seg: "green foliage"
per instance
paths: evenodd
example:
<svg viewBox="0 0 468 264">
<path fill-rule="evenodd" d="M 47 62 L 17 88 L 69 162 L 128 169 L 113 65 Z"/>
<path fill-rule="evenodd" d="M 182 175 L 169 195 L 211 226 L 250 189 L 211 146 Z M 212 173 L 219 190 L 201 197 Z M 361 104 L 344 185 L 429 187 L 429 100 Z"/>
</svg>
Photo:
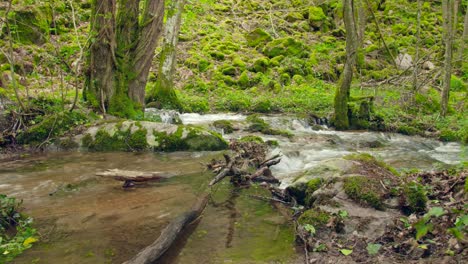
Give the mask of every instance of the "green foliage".
<svg viewBox="0 0 468 264">
<path fill-rule="evenodd" d="M 462 81 L 464 80 L 459 79 L 457 76 L 453 75 L 451 77 L 451 83 L 450 87 L 451 91 L 453 91 L 462 92 L 467 90 L 467 85 Z"/>
<path fill-rule="evenodd" d="M 375 179 L 370 178 L 363 176 L 352 176 L 344 179 L 344 189 L 348 197 L 358 202 L 364 203 L 374 208 L 379 210 L 383 210 L 384 208 L 383 200 L 379 192 L 381 187 L 379 181 Z"/>
<path fill-rule="evenodd" d="M 353 250 L 347 249 L 341 249 L 340 252 L 341 253 L 345 256 L 347 256 L 353 253 Z"/>
<path fill-rule="evenodd" d="M 35 237 L 37 233 L 35 229 L 32 226 L 32 219 L 20 214 L 19 209 L 21 205 L 15 198 L 0 194 L 0 262 L 5 263 L 11 261 L 25 250 L 31 247 L 33 243 L 37 241 Z M 7 230 L 14 230 L 15 232 L 7 232 Z"/>
<path fill-rule="evenodd" d="M 382 245 L 380 244 L 378 244 L 368 243 L 367 248 L 366 248 L 369 255 L 376 255 L 380 249 Z"/>
</svg>

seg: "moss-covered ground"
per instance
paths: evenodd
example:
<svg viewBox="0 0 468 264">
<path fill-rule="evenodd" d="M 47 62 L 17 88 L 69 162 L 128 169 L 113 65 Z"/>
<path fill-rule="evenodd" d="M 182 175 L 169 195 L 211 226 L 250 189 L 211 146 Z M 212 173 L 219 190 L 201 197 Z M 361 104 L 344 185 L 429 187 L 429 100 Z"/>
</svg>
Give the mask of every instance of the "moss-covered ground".
<svg viewBox="0 0 468 264">
<path fill-rule="evenodd" d="M 274 113 L 280 112 L 297 113 L 312 113 L 329 118 L 333 113 L 332 104 L 336 86 L 345 58 L 345 44 L 341 0 L 318 1 L 306 0 L 289 1 L 283 0 L 263 1 L 201 0 L 187 2 L 179 38 L 176 92 L 185 112 L 216 112 L 220 111 Z M 385 49 L 375 22 L 369 14 L 351 94 L 350 108 L 353 115 L 360 116 L 363 108 L 358 98 L 374 98 L 369 120 L 357 122 L 357 128 L 391 131 L 412 135 L 417 134 L 436 137 L 445 141 L 468 141 L 467 97 L 468 59 L 456 64 L 453 73 L 448 116 L 443 118 L 439 116 L 441 86 L 439 73 L 442 68 L 443 46 L 441 5 L 439 1 L 423 2 L 421 13 L 421 38 L 418 42 L 416 26 L 417 1 L 396 0 L 387 2 L 379 8 L 372 6 L 389 51 Z M 82 55 L 89 42 L 88 36 L 91 1 L 58 1 L 52 2 L 18 0 L 14 2 L 10 17 L 19 23 L 12 28 L 15 77 L 22 98 L 43 96 L 60 102 L 64 109 L 69 109 L 74 97 L 76 87 L 81 88 L 85 64 Z M 436 67 L 431 70 L 420 69 L 419 88 L 415 92 L 412 87 L 412 70 L 407 71 L 395 68 L 392 58 L 400 54 L 410 54 L 415 61 L 417 45 L 420 56 L 432 62 Z M 0 97 L 15 100 L 7 56 L 0 56 Z M 462 5 L 459 11 L 456 38 L 460 38 L 466 5 Z M 156 83 L 157 73 L 155 69 L 149 76 L 148 89 Z M 26 120 L 26 127 L 35 126 L 36 120 Z M 457 52 L 460 45 L 458 39 L 454 47 Z M 5 40 L 0 39 L 2 46 L 7 47 Z M 75 31 L 73 18 L 77 26 Z"/>
</svg>

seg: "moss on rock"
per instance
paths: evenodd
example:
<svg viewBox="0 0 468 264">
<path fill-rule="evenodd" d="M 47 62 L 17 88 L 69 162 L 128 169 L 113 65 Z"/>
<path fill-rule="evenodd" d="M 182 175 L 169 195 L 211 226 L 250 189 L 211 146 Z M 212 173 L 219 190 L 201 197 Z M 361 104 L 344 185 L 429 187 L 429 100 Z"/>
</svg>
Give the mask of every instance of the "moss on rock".
<svg viewBox="0 0 468 264">
<path fill-rule="evenodd" d="M 221 129 L 223 130 L 223 133 L 228 134 L 233 133 L 234 129 L 234 128 L 231 122 L 227 120 L 218 120 L 213 123 L 214 128 Z"/>
<path fill-rule="evenodd" d="M 324 227 L 327 225 L 330 220 L 331 216 L 330 214 L 318 208 L 313 208 L 315 209 L 310 209 L 306 211 L 300 216 L 298 220 L 299 224 L 304 225 L 308 225 L 306 224 L 312 225 L 317 228 Z"/>
<path fill-rule="evenodd" d="M 352 176 L 344 179 L 344 189 L 349 198 L 357 202 L 366 204 L 376 209 L 380 210 L 384 209 L 383 200 L 380 191 L 381 187 L 379 181 L 375 179 L 370 178 L 363 176 Z"/>
<path fill-rule="evenodd" d="M 270 41 L 272 40 L 272 39 L 271 35 L 264 30 L 260 28 L 258 28 L 254 30 L 246 35 L 245 37 L 247 41 L 248 46 L 252 47 L 256 47 L 260 45 L 261 44 L 265 44 Z"/>
<path fill-rule="evenodd" d="M 290 37 L 285 38 L 276 39 L 267 44 L 263 50 L 263 53 L 267 56 L 271 58 L 282 55 L 286 57 L 306 57 L 308 54 L 308 50 L 306 46 L 302 42 Z"/>
</svg>

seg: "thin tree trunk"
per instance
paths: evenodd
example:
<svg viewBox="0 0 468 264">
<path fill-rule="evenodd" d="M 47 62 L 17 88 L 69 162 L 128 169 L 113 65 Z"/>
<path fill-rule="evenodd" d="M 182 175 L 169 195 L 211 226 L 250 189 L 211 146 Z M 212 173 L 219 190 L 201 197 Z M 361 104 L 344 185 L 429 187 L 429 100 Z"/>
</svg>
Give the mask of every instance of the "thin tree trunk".
<svg viewBox="0 0 468 264">
<path fill-rule="evenodd" d="M 444 67 L 444 71 L 443 86 L 441 102 L 441 114 L 444 118 L 447 113 L 449 97 L 451 81 L 452 64 L 453 48 L 453 13 L 454 9 L 453 6 L 454 0 L 443 0 L 442 4 L 444 20 L 445 44 Z"/>
<path fill-rule="evenodd" d="M 418 90 L 418 84 L 419 64 L 419 60 L 420 54 L 419 56 L 420 48 L 420 44 L 421 40 L 420 36 L 421 22 L 421 0 L 418 0 L 417 3 L 418 8 L 417 13 L 417 30 L 416 37 L 417 39 L 416 44 L 416 48 L 415 61 L 413 71 L 413 91 L 415 94 Z"/>
<path fill-rule="evenodd" d="M 160 62 L 158 70 L 158 78 L 157 82 L 153 88 L 149 101 L 154 101 L 162 108 L 173 108 L 178 109 L 180 108 L 180 104 L 174 90 L 174 75 L 175 67 L 177 62 L 176 57 L 176 53 L 183 9 L 185 4 L 185 0 L 173 0 L 168 7 L 166 24 L 164 30 L 164 38 L 163 45 L 160 57 Z"/>
<path fill-rule="evenodd" d="M 356 59 L 356 53 L 358 45 L 358 40 L 354 12 L 354 0 L 343 0 L 344 19 L 346 32 L 346 62 L 344 68 L 335 97 L 334 103 L 335 109 L 335 127 L 340 130 L 345 130 L 349 128 L 348 107 L 350 88 L 353 76 L 353 69 Z"/>
<path fill-rule="evenodd" d="M 463 62 L 463 57 L 465 48 L 468 41 L 468 8 L 466 8 L 465 12 L 464 21 L 463 32 L 460 45 L 459 48 L 457 58 L 457 63 L 458 67 L 461 67 Z"/>
</svg>

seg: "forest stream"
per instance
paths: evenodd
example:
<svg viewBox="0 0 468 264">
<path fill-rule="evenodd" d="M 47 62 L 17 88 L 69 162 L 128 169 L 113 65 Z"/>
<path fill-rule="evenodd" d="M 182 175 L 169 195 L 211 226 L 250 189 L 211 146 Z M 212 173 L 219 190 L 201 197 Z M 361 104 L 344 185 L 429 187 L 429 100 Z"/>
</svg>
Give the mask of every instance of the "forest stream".
<svg viewBox="0 0 468 264">
<path fill-rule="evenodd" d="M 0 177 L 4 179 L 0 185 L 0 192 L 23 199 L 24 213 L 33 217 L 39 233 L 40 242 L 17 258 L 13 263 L 121 263 L 155 240 L 163 228 L 179 214 L 190 208 L 198 193 L 207 185 L 213 174 L 205 169 L 203 164 L 221 156 L 220 152 L 132 153 L 54 152 L 26 155 L 20 159 L 4 162 L 0 169 Z M 276 211 L 268 202 L 250 198 L 253 195 L 264 196 L 268 192 L 259 187 L 236 190 L 226 180 L 213 188 L 211 198 L 201 220 L 187 231 L 186 237 L 168 251 L 160 263 L 300 263 L 301 254 L 295 247 L 293 225 Z M 330 130 L 325 126 L 310 126 L 303 120 L 286 116 L 271 115 L 263 117 L 273 128 L 287 130 L 295 136 L 289 137 L 255 134 L 266 140 L 276 140 L 280 145 L 272 149 L 270 155 L 282 153 L 282 162 L 272 168 L 273 175 L 282 181 L 281 187 L 286 187 L 298 175 L 319 165 L 323 161 L 358 152 L 366 152 L 381 159 L 398 170 L 440 168 L 458 164 L 468 155 L 459 143 L 442 143 L 442 142 L 417 136 L 406 136 L 398 134 L 358 131 L 342 132 Z M 126 170 L 151 171 L 163 172 L 173 176 L 160 182 L 145 185 L 125 191 L 119 182 L 95 176 L 97 172 L 116 168 Z M 246 116 L 235 114 L 181 114 L 183 124 L 192 124 L 209 127 L 215 120 L 229 120 L 235 125 L 245 120 Z M 252 133 L 239 130 L 223 137 L 227 139 L 238 138 Z"/>
</svg>

